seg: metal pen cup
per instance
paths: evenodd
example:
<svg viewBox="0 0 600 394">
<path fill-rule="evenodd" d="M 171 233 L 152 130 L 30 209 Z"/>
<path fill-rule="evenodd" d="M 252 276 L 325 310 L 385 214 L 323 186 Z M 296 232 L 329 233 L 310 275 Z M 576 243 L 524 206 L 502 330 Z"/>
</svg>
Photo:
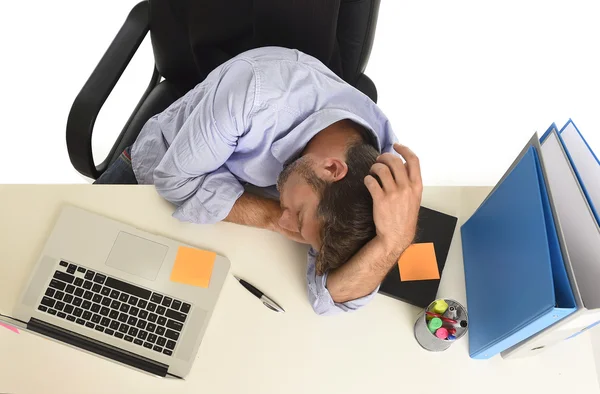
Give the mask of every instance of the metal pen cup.
<svg viewBox="0 0 600 394">
<path fill-rule="evenodd" d="M 456 321 L 465 321 L 465 327 L 457 326 L 456 331 L 455 339 L 451 340 L 438 338 L 435 334 L 431 332 L 428 326 L 427 311 L 430 311 L 437 300 L 431 303 L 416 320 L 414 327 L 414 335 L 416 340 L 423 349 L 436 352 L 443 351 L 449 348 L 452 344 L 465 335 L 468 329 L 468 317 L 465 306 L 454 300 L 444 298 L 443 300 L 450 306 L 454 307 L 456 311 Z"/>
</svg>

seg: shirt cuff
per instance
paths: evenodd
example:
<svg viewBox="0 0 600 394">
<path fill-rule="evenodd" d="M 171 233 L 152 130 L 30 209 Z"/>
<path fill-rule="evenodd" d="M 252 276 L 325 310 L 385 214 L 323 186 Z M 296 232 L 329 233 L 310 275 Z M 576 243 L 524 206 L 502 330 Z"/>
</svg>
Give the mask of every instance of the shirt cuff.
<svg viewBox="0 0 600 394">
<path fill-rule="evenodd" d="M 195 194 L 195 195 L 176 208 L 173 217 L 181 221 L 197 223 L 198 224 L 211 224 L 219 222 L 225 219 L 230 212 L 233 206 L 243 193 L 244 189 L 238 180 L 228 171 L 217 171 L 207 175 L 202 185 Z"/>
<path fill-rule="evenodd" d="M 338 303 L 333 300 L 326 286 L 328 276 L 328 272 L 321 276 L 316 275 L 315 262 L 316 253 L 312 248 L 309 252 L 309 261 L 307 273 L 308 281 L 308 287 L 309 299 L 315 313 L 325 316 L 338 314 L 342 312 L 350 312 L 355 311 L 365 306 L 374 298 L 380 287 L 380 284 L 369 295 L 342 303 Z"/>
</svg>

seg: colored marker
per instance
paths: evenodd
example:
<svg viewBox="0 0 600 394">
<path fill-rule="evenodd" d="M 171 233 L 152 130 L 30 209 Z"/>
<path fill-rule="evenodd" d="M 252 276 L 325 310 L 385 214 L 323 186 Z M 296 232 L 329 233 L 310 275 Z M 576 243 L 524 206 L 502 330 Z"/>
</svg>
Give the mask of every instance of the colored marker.
<svg viewBox="0 0 600 394">
<path fill-rule="evenodd" d="M 430 332 L 435 333 L 436 331 L 437 330 L 442 327 L 442 321 L 441 319 L 436 317 L 436 318 L 431 319 L 428 323 L 428 327 L 430 331 Z"/>
<path fill-rule="evenodd" d="M 432 312 L 442 315 L 448 308 L 448 304 L 442 299 L 434 301 L 432 308 Z"/>
<path fill-rule="evenodd" d="M 450 335 L 455 335 L 456 333 L 456 329 L 454 328 L 449 328 L 448 331 Z"/>
<path fill-rule="evenodd" d="M 447 339 L 448 337 L 448 330 L 442 327 L 442 328 L 437 329 L 435 333 L 436 337 L 442 339 Z"/>
<path fill-rule="evenodd" d="M 456 307 L 452 306 L 449 306 L 449 307 L 445 313 L 444 312 L 444 317 L 454 320 L 458 319 L 457 318 L 457 312 Z"/>
<path fill-rule="evenodd" d="M 454 324 L 453 325 L 454 328 L 466 328 L 467 326 L 468 325 L 466 320 L 461 320 L 461 321 Z"/>
<path fill-rule="evenodd" d="M 456 337 L 453 335 L 448 335 L 447 340 L 456 340 Z"/>
</svg>

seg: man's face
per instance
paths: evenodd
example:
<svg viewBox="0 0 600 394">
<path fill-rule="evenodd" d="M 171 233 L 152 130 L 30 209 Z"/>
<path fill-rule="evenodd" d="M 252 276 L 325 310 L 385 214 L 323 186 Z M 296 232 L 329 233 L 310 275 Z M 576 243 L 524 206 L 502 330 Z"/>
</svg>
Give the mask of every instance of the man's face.
<svg viewBox="0 0 600 394">
<path fill-rule="evenodd" d="M 303 156 L 285 167 L 279 177 L 277 186 L 280 193 L 280 200 L 283 211 L 278 224 L 283 228 L 291 232 L 299 233 L 316 250 L 320 250 L 320 226 L 317 217 L 317 210 L 319 202 L 319 197 L 316 191 L 324 182 L 317 177 L 312 167 L 313 163 L 308 156 Z"/>
</svg>

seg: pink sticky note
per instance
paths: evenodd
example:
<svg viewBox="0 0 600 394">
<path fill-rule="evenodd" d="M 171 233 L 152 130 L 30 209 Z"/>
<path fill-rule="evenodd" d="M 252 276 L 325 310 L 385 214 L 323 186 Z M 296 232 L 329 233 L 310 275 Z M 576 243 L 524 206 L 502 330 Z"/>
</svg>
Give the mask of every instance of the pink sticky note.
<svg viewBox="0 0 600 394">
<path fill-rule="evenodd" d="M 5 328 L 17 334 L 19 334 L 19 330 L 16 328 L 7 324 L 0 322 L 0 326 Z"/>
</svg>

